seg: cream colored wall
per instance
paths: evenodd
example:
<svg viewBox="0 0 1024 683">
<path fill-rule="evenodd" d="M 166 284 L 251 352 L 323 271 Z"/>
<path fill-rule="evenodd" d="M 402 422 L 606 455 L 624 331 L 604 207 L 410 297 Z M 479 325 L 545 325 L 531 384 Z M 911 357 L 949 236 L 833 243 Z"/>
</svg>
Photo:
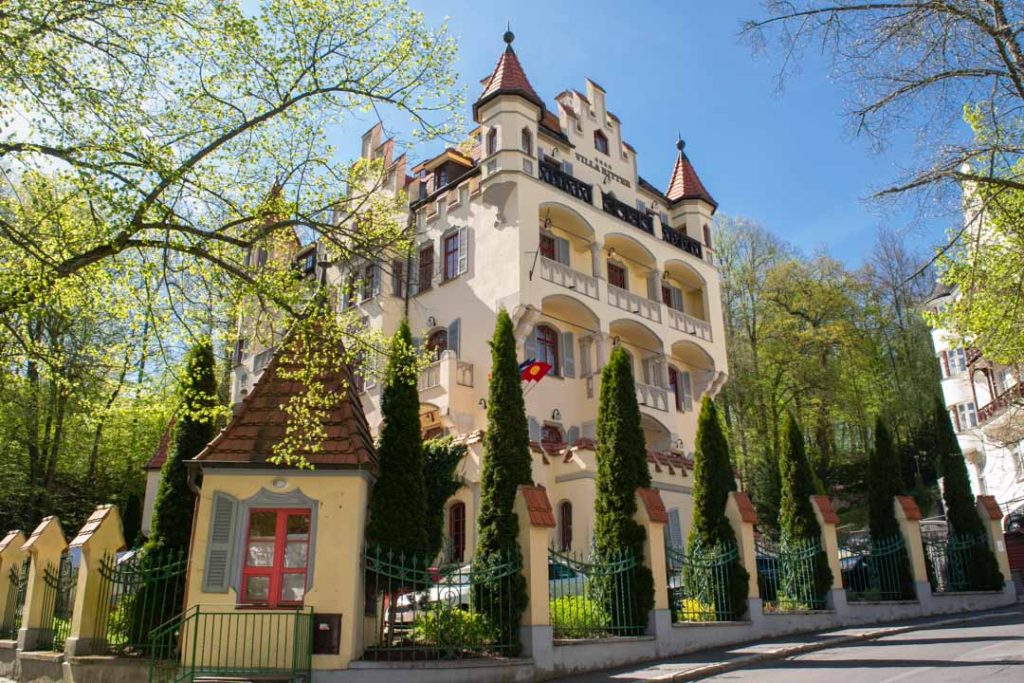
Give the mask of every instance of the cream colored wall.
<svg viewBox="0 0 1024 683">
<path fill-rule="evenodd" d="M 264 490 L 277 494 L 299 491 L 318 502 L 316 535 L 313 562 L 313 583 L 307 591 L 303 605 L 319 613 L 341 613 L 342 619 L 340 654 L 336 656 L 316 655 L 312 661 L 315 669 L 343 669 L 355 654 L 362 651 L 363 579 L 360 565 L 370 483 L 366 474 L 358 471 L 316 470 L 311 472 L 273 470 L 219 469 L 205 468 L 194 533 L 187 588 L 187 606 L 214 607 L 230 611 L 236 608 L 238 597 L 233 587 L 222 593 L 205 593 L 203 586 L 213 493 L 220 491 L 243 501 Z M 274 480 L 284 480 L 284 486 L 274 487 Z"/>
<path fill-rule="evenodd" d="M 146 480 L 141 527 L 141 531 L 145 536 L 149 536 L 156 493 L 159 486 L 161 475 L 161 470 L 146 470 Z M 134 542 L 135 539 L 128 539 L 129 542 Z"/>
</svg>

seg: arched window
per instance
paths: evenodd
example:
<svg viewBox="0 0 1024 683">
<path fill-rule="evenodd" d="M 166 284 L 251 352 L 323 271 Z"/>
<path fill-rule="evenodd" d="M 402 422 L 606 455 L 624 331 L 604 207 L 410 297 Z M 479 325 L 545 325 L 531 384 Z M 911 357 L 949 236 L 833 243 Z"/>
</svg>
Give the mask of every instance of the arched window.
<svg viewBox="0 0 1024 683">
<path fill-rule="evenodd" d="M 428 337 L 427 344 L 427 349 L 430 355 L 433 360 L 438 360 L 443 352 L 448 349 L 448 335 L 447 330 L 442 329 L 434 332 Z"/>
<path fill-rule="evenodd" d="M 533 152 L 533 143 L 531 131 L 527 128 L 523 128 L 521 132 L 521 147 L 523 152 L 528 156 L 532 156 Z"/>
<path fill-rule="evenodd" d="M 563 443 L 563 438 L 561 429 L 554 425 L 543 425 L 541 429 L 541 443 L 547 445 L 558 445 Z"/>
<path fill-rule="evenodd" d="M 711 229 L 706 223 L 703 227 L 703 233 L 704 243 L 706 247 L 712 248 Z"/>
<path fill-rule="evenodd" d="M 604 133 L 599 130 L 595 130 L 594 135 L 594 144 L 596 150 L 606 155 L 609 155 L 609 145 L 608 140 Z"/>
<path fill-rule="evenodd" d="M 541 325 L 536 328 L 537 360 L 548 364 L 551 366 L 550 374 L 556 376 L 560 375 L 559 354 L 559 335 L 555 330 L 545 325 Z"/>
<path fill-rule="evenodd" d="M 465 553 L 466 531 L 466 511 L 465 504 L 461 502 L 456 502 L 449 507 L 448 520 L 449 559 L 452 562 L 462 563 Z"/>
<path fill-rule="evenodd" d="M 498 133 L 497 128 L 491 128 L 487 135 L 486 152 L 489 156 L 497 151 L 498 142 L 497 137 Z"/>
<path fill-rule="evenodd" d="M 563 501 L 559 506 L 558 526 L 559 548 L 563 552 L 568 551 L 572 549 L 572 504 L 568 501 Z"/>
</svg>

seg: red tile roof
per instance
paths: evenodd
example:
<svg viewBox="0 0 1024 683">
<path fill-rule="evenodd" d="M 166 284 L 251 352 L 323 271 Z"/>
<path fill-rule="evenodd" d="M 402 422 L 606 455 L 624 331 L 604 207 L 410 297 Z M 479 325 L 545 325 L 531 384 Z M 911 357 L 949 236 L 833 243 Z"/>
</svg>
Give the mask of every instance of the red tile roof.
<svg viewBox="0 0 1024 683">
<path fill-rule="evenodd" d="M 751 500 L 746 492 L 734 491 L 732 495 L 737 505 L 741 519 L 745 523 L 756 524 L 758 520 L 757 514 Z"/>
<path fill-rule="evenodd" d="M 896 499 L 903 511 L 904 515 L 907 520 L 913 521 L 922 520 L 922 515 L 914 499 L 909 496 L 897 496 Z"/>
<path fill-rule="evenodd" d="M 301 383 L 282 376 L 283 364 L 279 352 L 274 357 L 229 423 L 194 460 L 211 463 L 263 463 L 273 454 L 272 447 L 285 437 L 288 416 L 283 408 L 290 398 L 305 390 Z M 305 457 L 313 466 L 377 467 L 377 459 L 368 425 L 352 381 L 350 368 L 343 367 L 320 378 L 328 394 L 336 397 L 323 424 L 327 435 L 318 452 L 299 451 L 295 454 Z"/>
<path fill-rule="evenodd" d="M 518 488 L 527 506 L 531 526 L 556 528 L 556 522 L 550 502 L 543 486 L 527 486 L 523 485 Z"/>
<path fill-rule="evenodd" d="M 110 513 L 113 508 L 110 504 L 98 506 L 87 520 L 76 536 L 69 545 L 69 548 L 77 548 L 86 544 Z"/>
<path fill-rule="evenodd" d="M 1002 510 L 994 497 L 990 495 L 979 495 L 977 498 L 978 503 L 984 508 L 990 519 L 995 520 L 1002 520 L 1003 516 L 1004 516 Z"/>
<path fill-rule="evenodd" d="M 824 522 L 828 524 L 839 524 L 840 520 L 832 505 L 829 497 L 824 495 L 814 495 L 812 498 L 819 511 Z"/>
<path fill-rule="evenodd" d="M 169 421 L 153 455 L 143 467 L 144 470 L 161 470 L 167 458 L 173 434 L 174 427 L 176 423 L 176 418 L 172 417 Z"/>
<path fill-rule="evenodd" d="M 511 41 L 506 33 L 507 46 L 500 57 L 491 76 L 487 80 L 483 91 L 474 106 L 474 114 L 483 103 L 501 94 L 517 94 L 538 105 L 543 110 L 543 102 L 531 85 L 524 71 L 512 46 Z"/>
<path fill-rule="evenodd" d="M 668 524 L 668 515 L 659 491 L 648 488 L 638 488 L 637 493 L 644 505 L 649 519 L 652 522 L 664 524 Z"/>
<path fill-rule="evenodd" d="M 679 140 L 677 147 L 679 151 L 665 195 L 672 203 L 686 199 L 700 199 L 706 202 L 716 209 L 718 205 L 704 186 L 690 161 L 683 150 L 684 146 L 683 140 Z"/>
</svg>

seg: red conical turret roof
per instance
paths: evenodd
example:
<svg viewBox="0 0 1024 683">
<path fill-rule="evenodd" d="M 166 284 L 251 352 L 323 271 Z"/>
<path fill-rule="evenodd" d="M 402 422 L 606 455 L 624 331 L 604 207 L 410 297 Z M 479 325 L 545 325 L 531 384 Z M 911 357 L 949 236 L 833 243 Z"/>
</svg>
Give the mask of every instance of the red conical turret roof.
<svg viewBox="0 0 1024 683">
<path fill-rule="evenodd" d="M 484 81 L 484 89 L 474 106 L 474 113 L 486 102 L 493 98 L 502 94 L 515 94 L 523 97 L 544 109 L 543 102 L 531 85 L 524 71 L 512 46 L 514 35 L 510 30 L 504 34 L 504 39 L 507 45 L 499 59 L 490 77 Z"/>
<path fill-rule="evenodd" d="M 704 186 L 690 161 L 684 152 L 685 144 L 681 138 L 677 142 L 678 154 L 665 195 L 672 203 L 686 199 L 700 199 L 706 202 L 716 209 L 718 205 Z"/>
</svg>

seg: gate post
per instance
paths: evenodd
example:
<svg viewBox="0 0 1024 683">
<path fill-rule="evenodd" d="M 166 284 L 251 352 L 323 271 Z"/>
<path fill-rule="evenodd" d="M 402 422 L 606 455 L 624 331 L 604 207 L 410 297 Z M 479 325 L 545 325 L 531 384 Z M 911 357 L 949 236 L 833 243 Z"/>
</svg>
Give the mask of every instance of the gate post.
<svg viewBox="0 0 1024 683">
<path fill-rule="evenodd" d="M 99 611 L 110 608 L 101 589 L 103 580 L 100 570 L 104 558 L 125 548 L 121 520 L 117 508 L 112 505 L 100 505 L 93 512 L 69 546 L 70 549 L 81 548 L 81 558 L 78 571 L 77 586 L 69 636 L 65 644 L 65 654 L 69 656 L 96 654 L 96 617 Z"/>
<path fill-rule="evenodd" d="M 1007 553 L 1005 539 L 1002 527 L 1003 512 L 995 498 L 990 495 L 979 495 L 976 500 L 976 508 L 986 534 L 989 547 L 995 556 L 999 567 L 1004 579 L 1004 591 L 1007 584 L 1013 590 L 1015 590 Z"/>
<path fill-rule="evenodd" d="M 810 501 L 821 530 L 820 542 L 822 548 L 826 555 L 832 575 L 832 583 L 829 593 L 829 606 L 838 612 L 842 612 L 846 606 L 846 598 L 843 586 L 838 544 L 837 527 L 840 520 L 833 508 L 829 497 L 824 495 L 812 495 Z"/>
<path fill-rule="evenodd" d="M 18 635 L 18 650 L 31 651 L 37 647 L 45 615 L 43 614 L 46 591 L 45 573 L 48 566 L 59 568 L 61 556 L 67 547 L 67 543 L 57 516 L 50 516 L 43 519 L 20 549 L 29 554 L 30 564 L 24 607 L 22 625 Z"/>
<path fill-rule="evenodd" d="M 671 628 L 671 615 L 668 594 L 668 583 L 665 569 L 667 565 L 664 538 L 664 529 L 668 522 L 668 515 L 659 492 L 655 489 L 641 488 L 636 490 L 637 506 L 634 521 L 642 526 L 645 532 L 644 551 L 644 563 L 653 574 L 654 599 L 652 612 L 649 616 L 648 631 L 656 635 L 669 632 Z"/>
<path fill-rule="evenodd" d="M 761 598 L 759 593 L 754 531 L 757 520 L 757 513 L 747 493 L 738 491 L 731 491 L 728 496 L 725 509 L 725 515 L 733 529 L 736 539 L 739 558 L 743 566 L 749 574 L 748 597 L 748 616 L 752 621 L 760 618 L 762 611 Z"/>
<path fill-rule="evenodd" d="M 17 592 L 18 586 L 11 581 L 11 570 L 17 571 L 20 577 L 25 556 L 21 548 L 26 539 L 20 530 L 11 530 L 0 542 L 0 638 L 16 638 L 16 633 L 7 633 L 7 629 L 13 629 L 17 598 Z"/>
<path fill-rule="evenodd" d="M 522 573 L 525 578 L 528 601 L 521 619 L 520 638 L 525 656 L 532 657 L 538 670 L 549 671 L 553 669 L 553 636 L 549 612 L 548 553 L 548 538 L 549 530 L 556 527 L 555 517 L 544 487 L 520 485 L 518 490 L 513 509 L 519 521 L 519 545 L 522 556 Z"/>
<path fill-rule="evenodd" d="M 895 496 L 894 501 L 894 509 L 909 561 L 911 573 L 918 601 L 921 603 L 923 612 L 928 613 L 930 609 L 932 593 L 927 574 L 925 555 L 920 527 L 921 513 L 914 499 L 909 496 Z"/>
</svg>

